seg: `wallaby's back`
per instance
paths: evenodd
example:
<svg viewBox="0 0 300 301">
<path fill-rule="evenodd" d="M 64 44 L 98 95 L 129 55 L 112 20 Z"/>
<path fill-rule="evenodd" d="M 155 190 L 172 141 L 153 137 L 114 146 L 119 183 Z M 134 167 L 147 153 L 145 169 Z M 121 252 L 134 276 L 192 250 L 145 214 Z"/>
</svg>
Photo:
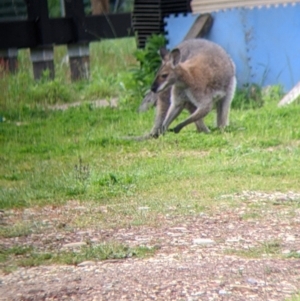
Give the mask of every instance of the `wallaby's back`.
<svg viewBox="0 0 300 301">
<path fill-rule="evenodd" d="M 212 47 L 211 43 L 207 43 L 204 47 L 204 43 L 201 43 L 202 48 L 198 49 L 198 51 L 190 51 L 186 60 L 180 63 L 180 68 L 176 68 L 178 77 L 182 83 L 184 82 L 188 87 L 203 91 L 203 93 L 208 94 L 210 90 L 212 93 L 220 91 L 226 92 L 231 80 L 235 75 L 235 68 L 233 63 L 230 58 L 224 50 L 216 45 Z M 180 70 L 185 71 L 180 77 Z"/>
<path fill-rule="evenodd" d="M 211 54 L 211 55 L 220 57 L 221 56 L 229 57 L 225 51 L 225 50 L 215 43 L 204 39 L 189 39 L 191 40 L 186 40 L 181 43 L 176 47 L 180 50 L 181 55 L 180 62 L 184 62 L 189 59 L 201 53 L 206 54 Z"/>
</svg>

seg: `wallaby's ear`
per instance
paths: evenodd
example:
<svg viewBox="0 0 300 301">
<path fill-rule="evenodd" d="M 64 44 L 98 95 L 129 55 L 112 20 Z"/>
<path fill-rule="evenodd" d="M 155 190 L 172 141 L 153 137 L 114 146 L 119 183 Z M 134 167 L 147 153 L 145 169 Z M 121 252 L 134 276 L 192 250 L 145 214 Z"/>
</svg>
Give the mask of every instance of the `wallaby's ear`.
<svg viewBox="0 0 300 301">
<path fill-rule="evenodd" d="M 179 64 L 181 56 L 180 50 L 177 48 L 176 48 L 172 50 L 170 54 L 170 59 L 173 67 L 177 66 Z"/>
<path fill-rule="evenodd" d="M 163 47 L 159 49 L 159 53 L 161 58 L 163 61 L 166 60 L 169 53 L 169 51 L 164 47 Z"/>
</svg>

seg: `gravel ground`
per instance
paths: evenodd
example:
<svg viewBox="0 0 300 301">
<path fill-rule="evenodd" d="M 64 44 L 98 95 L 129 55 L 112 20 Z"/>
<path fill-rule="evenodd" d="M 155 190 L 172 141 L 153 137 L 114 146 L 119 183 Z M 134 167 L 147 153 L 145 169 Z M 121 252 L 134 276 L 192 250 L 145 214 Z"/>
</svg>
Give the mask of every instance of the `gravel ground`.
<svg viewBox="0 0 300 301">
<path fill-rule="evenodd" d="M 269 194 L 257 192 L 243 192 L 245 193 L 223 197 L 243 200 L 238 207 L 220 208 L 212 213 L 204 213 L 187 217 L 163 217 L 159 227 L 144 226 L 109 229 L 74 229 L 68 232 L 57 226 L 64 223 L 67 215 L 80 207 L 84 215 L 84 206 L 73 200 L 61 207 L 48 207 L 5 212 L 2 223 L 6 225 L 22 220 L 33 220 L 47 226 L 41 231 L 25 236 L 1 239 L 1 245 L 6 248 L 15 245 L 31 245 L 39 251 L 57 251 L 69 248 L 78 248 L 87 241 L 93 244 L 106 241 L 116 241 L 133 247 L 143 245 L 157 248 L 155 255 L 147 259 L 130 258 L 122 260 L 109 260 L 97 262 L 89 261 L 83 262 L 76 266 L 64 266 L 58 265 L 21 268 L 9 274 L 0 274 L 0 300 L 184 300 L 285 300 L 300 291 L 300 210 L 299 206 L 300 194 L 292 192 L 284 194 L 280 193 Z M 258 258 L 251 258 L 240 255 L 251 250 L 261 250 L 268 243 L 277 243 L 279 247 L 278 254 L 271 256 L 261 251 Z M 249 209 L 258 203 L 263 218 L 247 216 Z"/>
</svg>

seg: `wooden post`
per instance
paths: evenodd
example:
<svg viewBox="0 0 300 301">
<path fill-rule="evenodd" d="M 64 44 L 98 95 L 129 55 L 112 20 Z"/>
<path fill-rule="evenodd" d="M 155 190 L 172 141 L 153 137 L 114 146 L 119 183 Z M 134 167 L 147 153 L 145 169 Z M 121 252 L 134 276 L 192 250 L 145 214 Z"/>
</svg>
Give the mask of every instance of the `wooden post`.
<svg viewBox="0 0 300 301">
<path fill-rule="evenodd" d="M 9 48 L 11 49 L 1 50 L 0 51 L 0 71 L 8 71 L 14 73 L 17 71 L 18 64 L 17 57 L 18 53 L 18 49 L 16 48 Z"/>
<path fill-rule="evenodd" d="M 70 66 L 71 74 L 71 79 L 72 81 L 76 81 L 82 79 L 88 79 L 89 77 L 89 44 L 69 44 L 68 47 L 68 53 Z"/>
<path fill-rule="evenodd" d="M 68 52 L 69 60 L 70 64 L 71 76 L 72 81 L 89 78 L 89 46 L 88 41 L 85 40 L 85 33 L 86 29 L 84 8 L 83 4 L 83 0 L 77 0 L 67 1 L 65 0 L 65 10 L 66 16 L 72 18 L 75 26 L 77 38 L 78 43 L 68 44 Z"/>
<path fill-rule="evenodd" d="M 279 107 L 287 105 L 291 103 L 297 99 L 299 98 L 300 94 L 300 82 L 298 82 L 281 100 L 278 104 Z"/>
<path fill-rule="evenodd" d="M 30 55 L 33 66 L 34 79 L 38 80 L 42 78 L 44 73 L 48 71 L 49 72 L 48 77 L 49 75 L 49 79 L 54 79 L 55 74 L 54 73 L 53 49 L 53 47 L 49 47 L 49 48 L 44 47 L 42 48 L 31 48 L 30 51 Z"/>
<path fill-rule="evenodd" d="M 110 12 L 109 11 L 109 0 L 91 0 L 92 13 L 93 15 L 97 15 Z"/>
<path fill-rule="evenodd" d="M 49 70 L 49 75 L 50 79 L 54 79 L 54 64 L 53 60 L 52 29 L 49 21 L 48 6 L 47 0 L 26 0 L 28 15 L 28 20 L 34 20 L 36 24 L 38 39 L 39 44 L 44 46 L 42 46 L 30 49 L 31 53 L 31 58 L 33 65 L 34 78 L 37 80 L 41 78 L 45 70 Z"/>
</svg>

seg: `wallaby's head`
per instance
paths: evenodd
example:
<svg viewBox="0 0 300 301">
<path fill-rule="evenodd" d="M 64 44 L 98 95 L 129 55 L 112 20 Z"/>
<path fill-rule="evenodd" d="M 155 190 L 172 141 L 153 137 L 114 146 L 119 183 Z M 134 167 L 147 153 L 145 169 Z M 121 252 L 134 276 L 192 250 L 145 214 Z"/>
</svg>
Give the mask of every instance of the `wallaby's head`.
<svg viewBox="0 0 300 301">
<path fill-rule="evenodd" d="M 159 70 L 156 75 L 155 79 L 151 87 L 151 91 L 155 93 L 161 92 L 162 91 L 174 84 L 177 80 L 177 75 L 175 71 L 176 66 L 179 64 L 181 55 L 179 49 L 175 49 L 170 52 L 169 53 L 166 49 L 162 48 L 161 50 L 160 48 L 160 55 L 162 59 L 162 64 Z"/>
</svg>

